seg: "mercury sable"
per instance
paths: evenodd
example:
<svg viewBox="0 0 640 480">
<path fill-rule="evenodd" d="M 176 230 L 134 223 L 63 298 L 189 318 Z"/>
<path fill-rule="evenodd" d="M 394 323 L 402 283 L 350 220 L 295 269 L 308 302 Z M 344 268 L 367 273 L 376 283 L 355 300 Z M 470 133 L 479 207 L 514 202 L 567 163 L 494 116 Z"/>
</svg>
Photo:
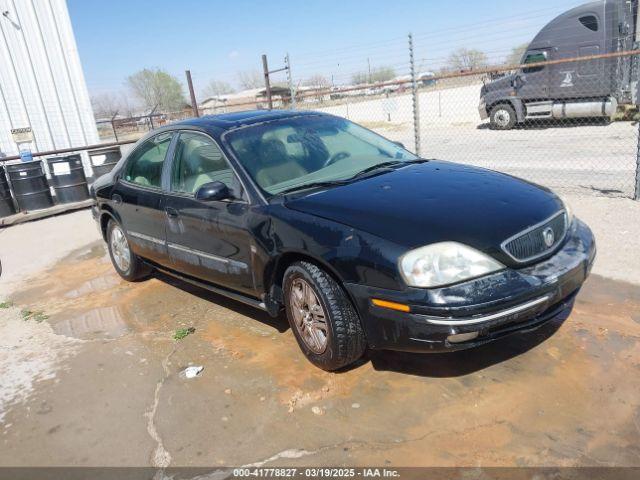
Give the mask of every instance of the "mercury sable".
<svg viewBox="0 0 640 480">
<path fill-rule="evenodd" d="M 568 205 L 546 188 L 500 173 L 450 162 L 419 158 L 401 146 L 345 119 L 321 113 L 286 111 L 256 111 L 202 117 L 150 131 L 114 169 L 93 184 L 94 214 L 107 245 L 116 272 L 130 282 L 147 276 L 155 269 L 277 315 L 283 308 L 300 348 L 311 362 L 323 369 L 336 370 L 358 360 L 368 348 L 425 352 L 448 351 L 476 346 L 513 333 L 529 331 L 553 319 L 571 303 L 589 272 L 595 256 L 595 241 L 588 227 L 572 215 Z"/>
</svg>

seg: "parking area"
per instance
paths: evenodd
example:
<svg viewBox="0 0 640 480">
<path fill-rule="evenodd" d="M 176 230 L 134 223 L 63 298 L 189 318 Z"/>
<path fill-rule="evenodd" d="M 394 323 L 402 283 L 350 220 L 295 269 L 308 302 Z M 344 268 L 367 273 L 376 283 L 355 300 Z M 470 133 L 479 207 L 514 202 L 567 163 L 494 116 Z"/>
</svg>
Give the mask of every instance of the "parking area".
<svg viewBox="0 0 640 480">
<path fill-rule="evenodd" d="M 576 466 L 640 466 L 640 281 L 638 259 L 638 224 L 627 219 L 640 217 L 640 204 L 627 199 L 571 197 L 577 214 L 593 226 L 600 252 L 593 273 L 580 293 L 570 315 L 538 331 L 514 336 L 472 351 L 439 355 L 372 352 L 356 367 L 340 373 L 326 373 L 312 366 L 301 354 L 284 317 L 276 319 L 238 303 L 159 275 L 144 282 L 125 283 L 114 271 L 88 210 L 6 228 L 0 232 L 0 252 L 17 252 L 2 256 L 0 327 L 0 465 L 138 466 L 285 465 Z M 205 367 L 197 378 L 186 378 L 181 373 L 189 365 Z M 177 329 L 195 329 L 181 340 L 173 339 Z"/>
</svg>

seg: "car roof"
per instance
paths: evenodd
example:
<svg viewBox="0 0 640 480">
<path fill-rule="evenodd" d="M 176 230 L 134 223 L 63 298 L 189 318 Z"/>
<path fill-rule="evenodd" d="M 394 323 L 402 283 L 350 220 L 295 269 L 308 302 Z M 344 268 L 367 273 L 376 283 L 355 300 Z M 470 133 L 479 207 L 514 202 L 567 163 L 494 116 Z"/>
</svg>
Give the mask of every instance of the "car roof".
<svg viewBox="0 0 640 480">
<path fill-rule="evenodd" d="M 171 124 L 172 127 L 180 127 L 189 126 L 207 129 L 214 128 L 224 130 L 229 130 L 243 126 L 254 124 L 262 122 L 286 118 L 311 115 L 324 115 L 320 112 L 290 110 L 252 110 L 214 115 L 208 115 L 198 118 L 193 118 Z"/>
</svg>

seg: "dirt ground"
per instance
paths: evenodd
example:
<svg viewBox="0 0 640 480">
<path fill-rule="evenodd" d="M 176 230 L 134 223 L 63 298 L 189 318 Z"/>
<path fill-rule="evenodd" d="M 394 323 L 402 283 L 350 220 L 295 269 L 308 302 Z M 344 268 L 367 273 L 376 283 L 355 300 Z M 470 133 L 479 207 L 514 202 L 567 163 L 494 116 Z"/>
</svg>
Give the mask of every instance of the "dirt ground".
<svg viewBox="0 0 640 480">
<path fill-rule="evenodd" d="M 640 287 L 591 275 L 569 315 L 534 333 L 518 335 L 472 351 L 439 355 L 374 352 L 349 371 L 333 374 L 316 369 L 304 359 L 284 318 L 275 320 L 251 308 L 162 276 L 131 284 L 117 277 L 94 228 L 86 211 L 41 223 L 48 227 L 73 222 L 83 245 L 63 245 L 57 240 L 40 247 L 48 251 L 51 267 L 35 269 L 26 275 L 9 270 L 7 278 L 12 282 L 0 315 L 0 466 L 40 465 L 129 466 L 351 465 L 428 466 L 640 466 Z M 201 376 L 189 380 L 180 374 L 189 365 L 203 365 Z M 195 331 L 180 341 L 172 338 L 177 329 L 193 327 Z M 0 245 L 5 247 L 11 231 L 0 233 Z M 61 259 L 50 253 L 55 250 L 71 252 Z M 36 232 L 40 221 L 27 227 Z"/>
</svg>

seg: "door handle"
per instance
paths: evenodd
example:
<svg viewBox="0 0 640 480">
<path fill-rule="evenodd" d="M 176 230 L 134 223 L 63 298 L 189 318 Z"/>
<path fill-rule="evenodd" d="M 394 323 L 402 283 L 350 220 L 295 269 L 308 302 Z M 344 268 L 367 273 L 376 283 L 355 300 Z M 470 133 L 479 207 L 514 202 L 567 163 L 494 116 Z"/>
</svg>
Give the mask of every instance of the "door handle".
<svg viewBox="0 0 640 480">
<path fill-rule="evenodd" d="M 170 218 L 175 218 L 179 216 L 178 211 L 174 208 L 170 207 L 166 207 L 165 210 L 166 215 Z"/>
</svg>

